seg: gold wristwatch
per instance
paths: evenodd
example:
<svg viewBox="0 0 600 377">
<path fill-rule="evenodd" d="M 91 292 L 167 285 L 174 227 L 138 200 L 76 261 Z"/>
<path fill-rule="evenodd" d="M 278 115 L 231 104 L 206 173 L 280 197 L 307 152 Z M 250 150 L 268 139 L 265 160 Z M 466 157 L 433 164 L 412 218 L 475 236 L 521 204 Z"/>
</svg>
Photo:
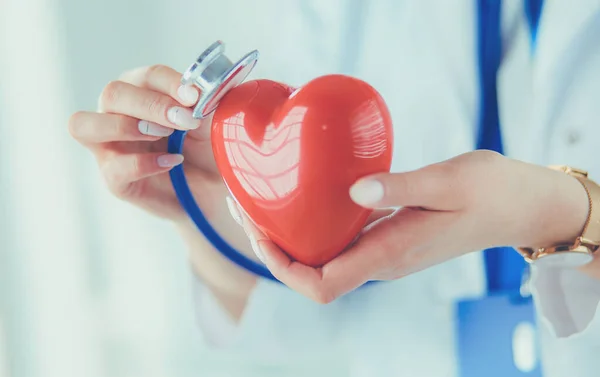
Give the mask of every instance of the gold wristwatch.
<svg viewBox="0 0 600 377">
<path fill-rule="evenodd" d="M 551 247 L 537 248 L 517 248 L 517 251 L 531 264 L 561 267 L 578 267 L 586 264 L 592 261 L 594 254 L 600 247 L 600 186 L 588 178 L 588 172 L 568 166 L 550 166 L 551 169 L 561 171 L 577 179 L 583 186 L 587 194 L 589 202 L 589 208 L 588 217 L 580 236 L 575 239 L 572 243 L 557 245 Z"/>
</svg>

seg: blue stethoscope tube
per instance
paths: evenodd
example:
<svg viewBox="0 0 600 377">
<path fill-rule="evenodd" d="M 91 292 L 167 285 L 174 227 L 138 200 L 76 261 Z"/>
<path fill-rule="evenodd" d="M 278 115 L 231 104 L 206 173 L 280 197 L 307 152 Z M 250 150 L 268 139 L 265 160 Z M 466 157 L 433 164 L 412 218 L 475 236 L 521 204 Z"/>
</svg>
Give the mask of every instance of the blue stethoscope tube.
<svg viewBox="0 0 600 377">
<path fill-rule="evenodd" d="M 170 176 L 177 198 L 185 211 L 200 231 L 218 252 L 240 267 L 258 276 L 277 282 L 280 282 L 270 272 L 266 267 L 250 259 L 235 249 L 225 240 L 220 235 L 212 226 L 206 218 L 196 202 L 186 180 L 184 171 L 183 164 L 179 164 L 170 171 Z M 183 144 L 186 136 L 186 132 L 177 130 L 169 137 L 168 144 L 168 153 L 181 154 L 183 150 Z"/>
</svg>

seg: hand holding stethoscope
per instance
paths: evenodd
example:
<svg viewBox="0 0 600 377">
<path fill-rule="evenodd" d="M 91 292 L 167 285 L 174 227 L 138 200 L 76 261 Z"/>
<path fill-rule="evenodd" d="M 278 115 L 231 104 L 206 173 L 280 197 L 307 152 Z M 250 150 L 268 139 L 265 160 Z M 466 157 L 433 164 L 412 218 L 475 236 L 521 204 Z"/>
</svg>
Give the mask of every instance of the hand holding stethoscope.
<svg viewBox="0 0 600 377">
<path fill-rule="evenodd" d="M 195 149 L 194 153 L 186 154 L 187 162 L 190 166 L 190 174 L 197 175 L 201 185 L 215 178 L 217 173 L 211 151 L 196 145 L 205 143 L 208 139 L 208 127 L 204 126 L 207 122 L 192 118 L 191 106 L 198 100 L 198 91 L 192 87 L 180 85 L 181 74 L 170 68 L 162 66 L 151 66 L 132 70 L 123 74 L 119 79 L 105 86 L 99 99 L 98 112 L 79 112 L 72 116 L 69 123 L 70 131 L 75 138 L 94 153 L 109 189 L 118 197 L 128 200 L 147 209 L 158 216 L 173 219 L 183 218 L 185 214 L 179 207 L 169 186 L 167 171 L 183 162 L 183 155 L 166 153 L 166 138 L 176 130 L 192 130 L 189 147 Z M 200 190 L 213 188 L 199 187 Z"/>
<path fill-rule="evenodd" d="M 186 176 L 192 187 L 197 202 L 211 222 L 230 243 L 252 255 L 243 232 L 228 215 L 225 198 L 227 191 L 216 169 L 209 138 L 210 128 L 210 118 L 200 120 L 192 117 L 193 107 L 199 100 L 199 91 L 192 86 L 181 84 L 182 74 L 171 68 L 159 65 L 135 69 L 124 73 L 118 80 L 110 82 L 103 90 L 100 96 L 98 112 L 79 112 L 73 115 L 69 122 L 69 129 L 74 138 L 91 151 L 97 160 L 102 175 L 110 190 L 114 195 L 139 207 L 154 215 L 171 220 L 183 234 L 189 247 L 195 249 L 191 257 L 200 259 L 198 265 L 221 273 L 232 286 L 240 281 L 251 282 L 255 278 L 243 270 L 232 267 L 221 256 L 202 243 L 203 236 L 190 221 L 177 199 L 168 172 L 183 161 L 183 155 L 167 153 L 168 138 L 176 130 L 186 130 L 188 136 L 184 147 Z"/>
</svg>

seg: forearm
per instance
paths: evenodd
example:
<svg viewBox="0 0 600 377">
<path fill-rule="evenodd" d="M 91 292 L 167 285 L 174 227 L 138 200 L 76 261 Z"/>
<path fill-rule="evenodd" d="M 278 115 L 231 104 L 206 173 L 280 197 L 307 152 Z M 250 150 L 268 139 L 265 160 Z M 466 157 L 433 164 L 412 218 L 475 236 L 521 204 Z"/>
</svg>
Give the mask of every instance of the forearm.
<svg viewBox="0 0 600 377">
<path fill-rule="evenodd" d="M 176 225 L 176 227 L 188 246 L 190 262 L 194 272 L 197 276 L 214 295 L 226 311 L 228 311 L 235 320 L 239 320 L 244 310 L 248 298 L 256 283 L 256 278 L 251 274 L 235 265 L 217 251 L 198 230 L 193 223 L 186 221 Z M 241 227 L 237 225 L 228 213 L 225 207 L 217 212 L 211 222 L 215 228 L 232 246 L 241 251 L 249 257 L 254 258 L 248 240 Z M 224 199 L 222 204 L 226 206 Z"/>
</svg>

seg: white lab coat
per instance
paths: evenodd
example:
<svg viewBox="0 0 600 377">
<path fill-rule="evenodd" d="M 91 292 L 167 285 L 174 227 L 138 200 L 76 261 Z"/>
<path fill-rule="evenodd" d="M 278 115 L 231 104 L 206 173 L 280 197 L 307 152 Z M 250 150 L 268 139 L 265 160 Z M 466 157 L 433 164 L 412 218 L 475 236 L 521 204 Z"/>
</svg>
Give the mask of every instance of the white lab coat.
<svg viewBox="0 0 600 377">
<path fill-rule="evenodd" d="M 372 84 L 383 96 L 391 110 L 395 128 L 394 171 L 414 169 L 473 149 L 479 93 L 476 72 L 476 1 L 396 0 L 363 1 L 359 0 L 312 0 L 285 3 L 279 18 L 279 38 L 287 41 L 276 53 L 282 60 L 260 61 L 270 78 L 300 85 L 319 75 L 337 72 L 354 75 Z M 358 376 L 456 376 L 454 308 L 458 299 L 486 294 L 482 257 L 478 252 L 393 282 L 360 289 L 328 305 L 319 305 L 282 286 L 262 280 L 253 292 L 240 325 L 235 327 L 204 287 L 198 282 L 196 294 L 199 324 L 206 341 L 221 352 L 237 356 L 246 371 L 237 375 L 250 375 L 254 367 L 259 375 L 273 375 Z M 593 177 L 600 178 L 600 160 L 596 155 L 600 131 L 600 0 L 547 0 L 542 16 L 535 55 L 531 60 L 529 32 L 521 1 L 504 1 L 503 28 L 505 55 L 499 77 L 499 105 L 506 154 L 511 157 L 540 164 L 563 163 L 588 169 Z M 594 317 L 600 296 L 600 283 L 574 271 L 536 270 L 533 288 L 541 319 L 542 359 L 546 377 L 598 376 L 600 367 L 600 314 Z"/>
</svg>

